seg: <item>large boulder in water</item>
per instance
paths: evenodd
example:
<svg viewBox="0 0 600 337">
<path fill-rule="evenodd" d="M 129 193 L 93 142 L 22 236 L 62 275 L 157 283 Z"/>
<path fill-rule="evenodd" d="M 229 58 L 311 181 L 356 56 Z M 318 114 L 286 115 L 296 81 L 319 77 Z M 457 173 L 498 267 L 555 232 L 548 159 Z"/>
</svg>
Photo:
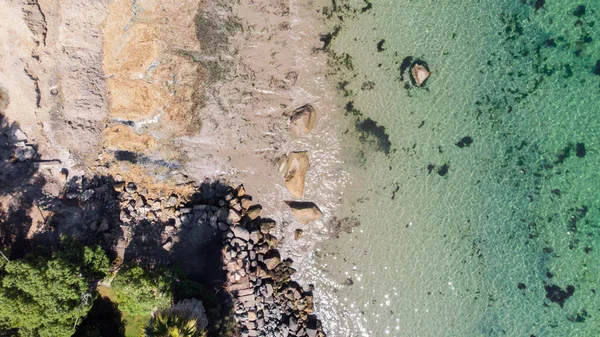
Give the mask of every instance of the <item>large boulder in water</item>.
<svg viewBox="0 0 600 337">
<path fill-rule="evenodd" d="M 295 217 L 303 224 L 306 224 L 319 219 L 322 218 L 323 214 L 317 205 L 312 202 L 304 202 L 290 201 L 286 201 L 286 203 L 290 208 Z"/>
<path fill-rule="evenodd" d="M 290 128 L 292 132 L 295 136 L 300 137 L 304 136 L 312 131 L 316 127 L 317 121 L 317 117 L 316 112 L 313 106 L 309 104 L 306 104 L 296 109 L 291 112 L 290 123 Z"/>
<path fill-rule="evenodd" d="M 284 178 L 286 187 L 290 192 L 293 195 L 297 198 L 302 198 L 303 194 L 305 179 L 309 166 L 309 161 L 307 152 L 293 152 L 287 156 L 287 161 L 283 170 L 285 173 Z"/>
<path fill-rule="evenodd" d="M 416 61 L 412 64 L 411 73 L 411 77 L 415 85 L 419 87 L 423 85 L 430 75 L 430 73 L 428 69 L 427 64 L 421 61 Z"/>
</svg>

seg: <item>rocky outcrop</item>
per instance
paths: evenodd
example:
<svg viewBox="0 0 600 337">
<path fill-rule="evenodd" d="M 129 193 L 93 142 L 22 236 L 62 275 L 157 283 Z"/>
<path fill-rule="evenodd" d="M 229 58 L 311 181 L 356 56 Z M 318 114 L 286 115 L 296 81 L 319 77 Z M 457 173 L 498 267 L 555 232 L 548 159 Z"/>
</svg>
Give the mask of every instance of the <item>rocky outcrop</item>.
<svg viewBox="0 0 600 337">
<path fill-rule="evenodd" d="M 116 213 L 114 217 L 92 222 L 85 229 L 94 235 L 101 235 L 118 243 L 117 252 L 122 262 L 125 252 L 151 246 L 161 247 L 166 251 L 170 251 L 174 245 L 180 245 L 170 253 L 184 249 L 181 243 L 191 230 L 204 228 L 201 232 L 222 243 L 221 260 L 226 279 L 225 288 L 233 297 L 235 317 L 238 323 L 239 337 L 259 336 L 324 337 L 320 321 L 316 318 L 311 286 L 304 288 L 290 278 L 295 272 L 292 260 L 283 258 L 277 248 L 279 241 L 271 232 L 277 225 L 273 220 L 260 218 L 262 206 L 249 204 L 246 200 L 252 200 L 241 186 L 235 189 L 224 185 L 215 188 L 205 182 L 193 196 L 176 195 L 170 192 L 157 195 L 148 191 L 141 185 L 124 181 L 101 182 L 99 186 L 87 184 L 67 192 L 65 198 L 88 204 L 95 203 L 106 206 L 98 209 L 110 208 Z M 294 209 L 321 213 L 313 203 L 291 202 Z M 135 240 L 131 229 L 146 237 L 142 246 L 134 247 L 128 243 L 130 239 Z M 156 241 L 150 241 L 151 232 L 137 231 L 145 228 L 161 232 L 155 233 Z M 301 207 L 310 203 L 313 207 Z M 193 249 L 193 255 L 199 250 Z"/>
<path fill-rule="evenodd" d="M 309 168 L 309 160 L 307 152 L 293 152 L 287 156 L 287 161 L 283 168 L 285 184 L 286 187 L 295 198 L 302 198 L 304 190 L 305 180 L 306 175 Z"/>
<path fill-rule="evenodd" d="M 312 202 L 285 201 L 290 208 L 295 217 L 302 223 L 306 224 L 319 219 L 323 217 L 322 213 L 318 206 Z"/>
<path fill-rule="evenodd" d="M 270 232 L 276 226 L 273 221 L 257 217 L 252 219 L 242 207 L 240 222 L 229 226 L 219 226 L 225 239 L 222 255 L 227 281 L 226 289 L 233 295 L 235 304 L 234 310 L 239 326 L 240 337 L 265 336 L 325 337 L 320 322 L 314 314 L 313 296 L 311 287 L 306 289 L 290 279 L 295 270 L 291 266 L 293 261 L 289 259 L 282 260 L 279 252 L 275 247 L 278 241 Z"/>
<path fill-rule="evenodd" d="M 412 66 L 411 73 L 411 77 L 415 84 L 415 85 L 419 87 L 423 85 L 430 75 L 430 73 L 427 66 L 424 62 L 415 61 Z"/>
<path fill-rule="evenodd" d="M 317 115 L 313 105 L 307 104 L 296 109 L 291 112 L 290 123 L 290 128 L 292 132 L 295 136 L 300 137 L 304 136 L 311 132 L 316 126 L 317 122 Z"/>
</svg>

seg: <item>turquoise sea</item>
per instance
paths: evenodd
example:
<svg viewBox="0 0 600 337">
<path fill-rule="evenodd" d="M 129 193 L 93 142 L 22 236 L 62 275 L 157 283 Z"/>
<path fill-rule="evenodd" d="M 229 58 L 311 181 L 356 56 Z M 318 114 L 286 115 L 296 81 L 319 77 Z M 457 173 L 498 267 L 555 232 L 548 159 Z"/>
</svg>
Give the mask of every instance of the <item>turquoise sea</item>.
<svg viewBox="0 0 600 337">
<path fill-rule="evenodd" d="M 345 166 L 353 181 L 346 187 L 338 218 L 357 219 L 361 224 L 350 233 L 344 233 L 321 244 L 315 258 L 323 276 L 316 295 L 329 336 L 600 336 L 600 1 L 532 0 L 335 0 L 320 12 L 327 20 L 331 34 L 322 37 L 331 58 L 331 79 L 339 88 Z M 402 69 L 416 60 L 426 63 L 432 74 L 423 87 L 415 87 Z"/>
</svg>

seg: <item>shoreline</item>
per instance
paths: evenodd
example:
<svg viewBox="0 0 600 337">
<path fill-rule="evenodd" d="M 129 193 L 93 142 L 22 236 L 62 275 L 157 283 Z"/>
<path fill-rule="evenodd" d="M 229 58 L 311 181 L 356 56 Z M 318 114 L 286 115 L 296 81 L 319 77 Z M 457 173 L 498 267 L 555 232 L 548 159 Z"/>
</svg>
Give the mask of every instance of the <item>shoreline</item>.
<svg viewBox="0 0 600 337">
<path fill-rule="evenodd" d="M 331 225 L 348 177 L 339 158 L 340 146 L 337 92 L 328 79 L 327 54 L 321 51 L 320 35 L 325 26 L 316 4 L 280 3 L 268 8 L 247 0 L 232 7 L 225 2 L 215 2 L 196 9 L 196 1 L 185 1 L 185 17 L 173 4 L 155 3 L 144 7 L 121 0 L 84 6 L 69 2 L 59 6 L 55 0 L 41 0 L 33 12 L 44 20 L 20 22 L 28 30 L 19 32 L 23 41 L 35 36 L 38 40 L 34 53 L 25 52 L 19 62 L 27 70 L 21 87 L 9 86 L 7 91 L 13 102 L 6 107 L 6 119 L 24 147 L 34 149 L 18 160 L 31 169 L 21 173 L 23 179 L 39 179 L 39 186 L 28 192 L 28 198 L 57 200 L 57 205 L 26 204 L 16 196 L 2 196 L 3 207 L 25 208 L 33 214 L 22 237 L 26 241 L 55 233 L 46 219 L 64 219 L 61 231 L 77 237 L 98 236 L 116 249 L 119 263 L 128 258 L 127 248 L 132 240 L 142 247 L 147 234 L 158 235 L 155 229 L 139 223 L 156 221 L 166 224 L 165 230 L 176 231 L 170 221 L 182 222 L 169 196 L 188 195 L 207 177 L 245 184 L 249 191 L 264 208 L 263 214 L 279 224 L 271 231 L 279 238 L 278 247 L 284 262 L 292 258 L 298 271 L 293 278 L 302 282 L 309 279 L 315 245 L 331 236 Z M 86 215 L 69 203 L 79 200 L 82 204 L 109 195 L 104 184 L 88 188 L 84 186 L 103 177 L 114 180 L 129 197 L 119 200 L 127 211 L 116 217 L 95 209 Z M 295 195 L 288 190 L 278 164 L 285 157 L 297 152 L 307 152 L 309 167 L 302 194 Z M 313 105 L 317 120 L 314 130 L 300 137 L 292 133 L 289 113 L 307 104 Z M 323 214 L 322 219 L 308 223 L 298 221 L 286 202 L 293 200 L 314 202 Z M 89 26 L 77 25 L 64 36 L 61 27 L 68 23 L 80 23 L 82 10 L 97 14 Z M 77 59 L 76 74 L 84 73 L 97 79 L 75 83 L 69 66 L 73 59 Z M 64 53 L 55 61 L 52 57 L 65 42 L 84 46 Z M 162 233 L 151 241 L 164 249 L 176 243 Z M 320 312 L 312 304 L 312 292 L 292 286 L 311 299 L 310 314 Z M 25 104 L 17 105 L 19 91 L 29 92 Z M 322 334 L 311 318 L 311 333 Z M 38 99 L 34 114 L 20 114 L 32 107 Z M 207 48 L 197 41 L 217 43 Z M 116 226 L 133 221 L 135 226 Z M 69 16 L 64 13 L 72 8 L 77 8 Z M 85 39 L 92 32 L 94 39 Z M 15 5 L 16 14 L 22 9 Z"/>
</svg>

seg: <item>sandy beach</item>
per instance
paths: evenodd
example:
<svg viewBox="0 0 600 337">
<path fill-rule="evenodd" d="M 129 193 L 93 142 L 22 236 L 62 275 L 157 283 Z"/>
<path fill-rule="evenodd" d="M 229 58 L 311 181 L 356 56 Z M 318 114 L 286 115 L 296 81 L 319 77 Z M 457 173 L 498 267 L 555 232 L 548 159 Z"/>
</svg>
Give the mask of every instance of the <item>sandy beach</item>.
<svg viewBox="0 0 600 337">
<path fill-rule="evenodd" d="M 339 158 L 340 150 L 338 104 L 335 89 L 328 79 L 327 54 L 321 50 L 320 36 L 326 29 L 320 3 L 288 1 L 241 1 L 233 5 L 225 1 L 98 1 L 87 3 L 75 1 L 42 0 L 30 3 L 13 0 L 3 0 L 0 36 L 0 86 L 6 90 L 11 102 L 3 111 L 3 123 L 30 150 L 23 159 L 42 183 L 30 196 L 34 199 L 63 197 L 70 185 L 86 183 L 78 177 L 100 176 L 135 184 L 144 190 L 144 200 L 162 200 L 170 194 L 190 199 L 194 189 L 208 178 L 236 185 L 243 183 L 253 202 L 262 205 L 262 217 L 276 220 L 277 226 L 271 231 L 277 237 L 282 258 L 293 258 L 297 272 L 294 277 L 300 281 L 311 264 L 315 245 L 330 235 L 330 223 L 348 177 Z M 61 211 L 23 203 L 20 195 L 2 194 L 1 205 L 6 213 L 17 207 L 28 207 L 32 225 L 23 235 L 28 239 L 52 232 L 47 220 Z M 303 153 L 308 161 L 306 177 L 302 177 L 300 193 L 288 190 L 282 170 L 291 153 Z M 286 203 L 291 200 L 313 202 L 324 216 L 308 223 L 299 222 Z M 300 136 L 292 131 L 291 120 L 294 110 L 308 104 L 313 107 L 311 132 Z M 127 256 L 127 245 L 136 240 L 134 230 L 125 229 L 122 238 L 110 238 L 116 245 L 119 258 Z M 81 233 L 75 218 L 63 217 L 65 233 Z M 30 179 L 24 171 L 20 180 Z"/>
</svg>

